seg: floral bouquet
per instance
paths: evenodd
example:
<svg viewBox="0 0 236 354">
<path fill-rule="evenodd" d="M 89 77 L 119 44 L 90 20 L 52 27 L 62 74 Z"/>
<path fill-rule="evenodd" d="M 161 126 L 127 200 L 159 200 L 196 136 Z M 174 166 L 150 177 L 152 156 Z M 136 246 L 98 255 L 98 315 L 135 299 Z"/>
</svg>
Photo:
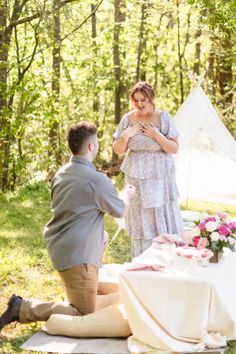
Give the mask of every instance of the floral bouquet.
<svg viewBox="0 0 236 354">
<path fill-rule="evenodd" d="M 195 222 L 196 226 L 192 231 L 192 245 L 199 249 L 207 248 L 213 251 L 222 251 L 224 247 L 228 247 L 232 250 L 235 250 L 236 244 L 236 222 L 228 218 L 227 213 L 223 212 L 219 212 L 215 215 L 211 216 L 208 215 L 199 220 Z"/>
</svg>

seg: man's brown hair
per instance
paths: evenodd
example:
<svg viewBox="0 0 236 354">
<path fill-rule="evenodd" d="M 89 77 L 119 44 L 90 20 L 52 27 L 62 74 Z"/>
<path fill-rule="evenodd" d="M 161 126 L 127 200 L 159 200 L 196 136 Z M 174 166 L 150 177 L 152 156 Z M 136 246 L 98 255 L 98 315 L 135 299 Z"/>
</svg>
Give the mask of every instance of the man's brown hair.
<svg viewBox="0 0 236 354">
<path fill-rule="evenodd" d="M 97 134 L 97 129 L 95 125 L 91 123 L 87 122 L 81 122 L 76 124 L 70 128 L 68 134 L 67 139 L 69 147 L 73 155 L 77 155 L 78 154 L 83 150 L 84 144 L 90 137 Z"/>
</svg>

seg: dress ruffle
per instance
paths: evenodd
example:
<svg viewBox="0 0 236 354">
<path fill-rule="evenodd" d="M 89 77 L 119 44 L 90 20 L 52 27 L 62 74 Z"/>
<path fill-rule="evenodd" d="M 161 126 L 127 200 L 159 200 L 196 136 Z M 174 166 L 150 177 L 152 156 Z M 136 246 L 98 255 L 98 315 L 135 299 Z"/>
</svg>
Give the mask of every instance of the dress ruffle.
<svg viewBox="0 0 236 354">
<path fill-rule="evenodd" d="M 169 178 L 157 179 L 140 180 L 129 176 L 125 176 L 125 185 L 132 184 L 135 188 L 135 193 L 129 197 L 129 206 L 125 221 L 125 227 L 128 234 L 135 239 L 152 239 L 164 233 L 173 233 L 181 236 L 182 226 L 182 220 L 177 199 L 178 195 L 178 191 L 176 185 L 174 176 L 170 176 L 171 180 Z"/>
<path fill-rule="evenodd" d="M 146 179 L 144 180 L 139 180 L 139 185 L 141 197 L 141 203 L 144 208 L 159 208 L 164 205 L 172 203 L 174 201 L 176 201 L 179 195 L 177 187 L 174 176 L 169 176 L 165 178 Z"/>
</svg>

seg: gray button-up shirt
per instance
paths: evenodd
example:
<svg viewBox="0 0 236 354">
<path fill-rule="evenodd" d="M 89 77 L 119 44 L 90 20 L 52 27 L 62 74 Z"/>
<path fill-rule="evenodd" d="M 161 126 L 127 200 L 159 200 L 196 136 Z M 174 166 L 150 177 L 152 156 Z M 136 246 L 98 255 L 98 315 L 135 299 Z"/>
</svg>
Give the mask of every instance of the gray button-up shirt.
<svg viewBox="0 0 236 354">
<path fill-rule="evenodd" d="M 117 194 L 110 180 L 105 174 L 96 171 L 95 166 L 85 158 L 73 156 L 70 161 L 57 172 L 52 181 L 52 209 L 53 215 L 51 219 L 45 227 L 44 234 L 49 255 L 55 268 L 59 271 L 64 270 L 79 264 L 85 263 L 100 267 L 102 262 L 104 246 L 104 214 L 105 212 L 115 217 L 122 217 L 125 207 L 124 202 L 118 198 Z"/>
</svg>

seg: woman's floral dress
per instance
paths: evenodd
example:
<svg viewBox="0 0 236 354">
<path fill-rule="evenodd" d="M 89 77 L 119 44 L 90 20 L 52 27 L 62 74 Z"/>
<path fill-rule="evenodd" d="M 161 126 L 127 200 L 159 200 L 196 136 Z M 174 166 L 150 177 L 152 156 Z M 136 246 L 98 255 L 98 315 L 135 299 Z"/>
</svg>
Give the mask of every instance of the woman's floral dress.
<svg viewBox="0 0 236 354">
<path fill-rule="evenodd" d="M 132 184 L 135 188 L 135 193 L 129 196 L 129 207 L 125 219 L 125 227 L 126 231 L 131 238 L 132 252 L 134 257 L 140 254 L 151 245 L 152 239 L 162 234 L 167 233 L 177 234 L 181 236 L 183 225 L 178 200 L 178 191 L 175 178 L 175 169 L 172 154 L 164 152 L 155 140 L 142 134 L 139 134 L 129 139 L 127 152 L 120 169 L 125 173 L 125 187 Z M 168 138 L 174 138 L 178 137 L 178 133 L 170 116 L 167 112 L 160 112 L 160 130 L 162 134 Z M 130 125 L 129 114 L 125 114 L 121 121 L 114 135 L 117 140 L 126 128 Z"/>
</svg>

